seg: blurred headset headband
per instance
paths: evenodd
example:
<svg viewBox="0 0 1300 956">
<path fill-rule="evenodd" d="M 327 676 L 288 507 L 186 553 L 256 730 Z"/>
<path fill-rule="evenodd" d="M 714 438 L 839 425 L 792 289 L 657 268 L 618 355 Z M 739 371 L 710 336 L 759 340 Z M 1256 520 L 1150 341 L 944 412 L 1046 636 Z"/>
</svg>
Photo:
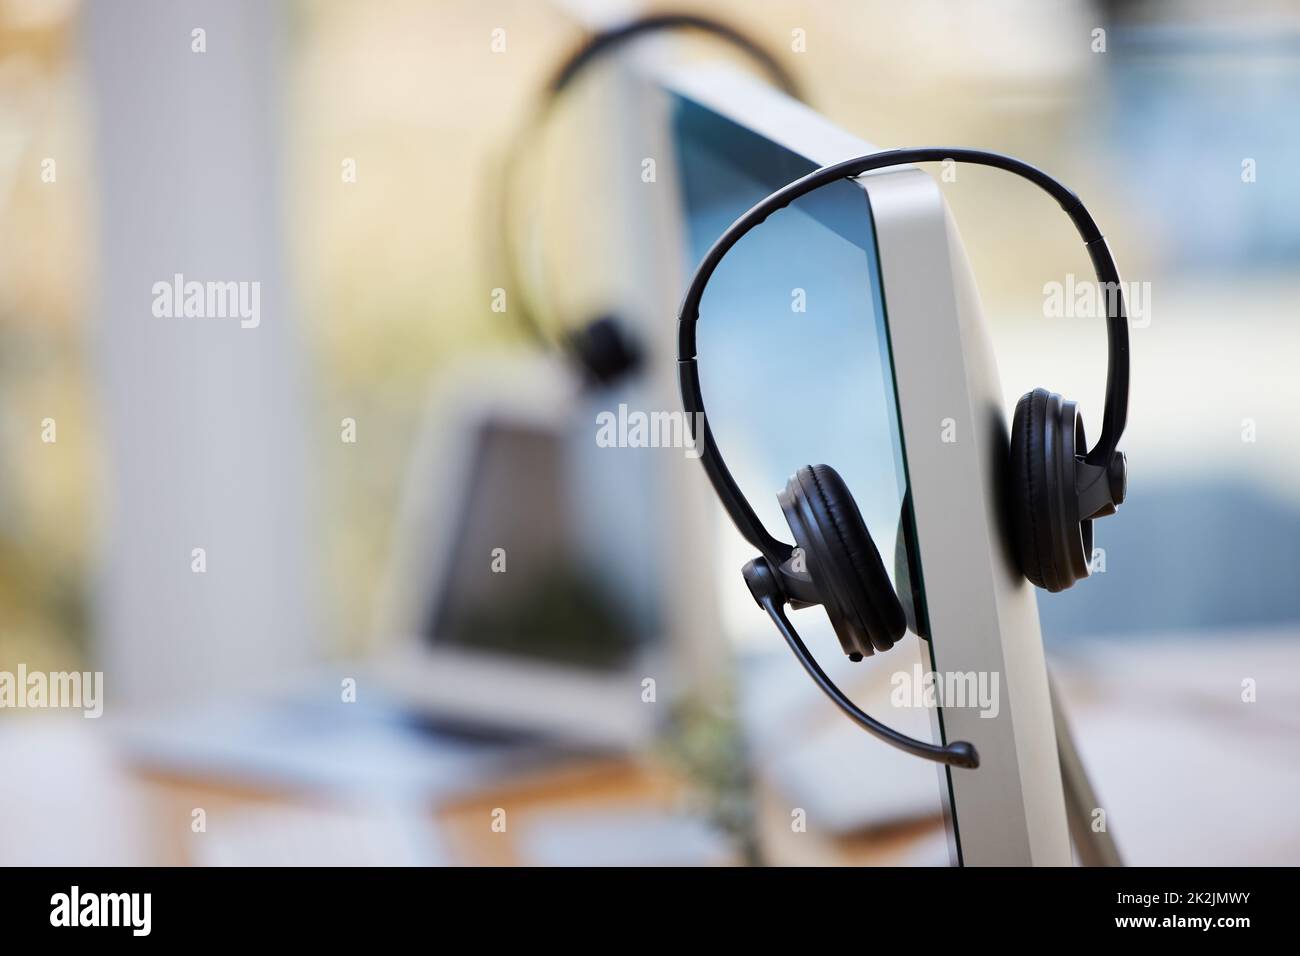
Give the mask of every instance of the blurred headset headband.
<svg viewBox="0 0 1300 956">
<path fill-rule="evenodd" d="M 561 96 L 589 66 L 624 48 L 631 42 L 649 34 L 672 32 L 697 32 L 720 39 L 752 59 L 776 86 L 792 97 L 803 98 L 794 79 L 766 49 L 734 27 L 708 17 L 681 13 L 664 13 L 645 16 L 589 36 L 558 65 L 545 86 L 540 100 L 513 132 L 502 155 L 495 214 L 496 225 L 491 256 L 504 274 L 504 286 L 510 298 L 507 308 L 527 336 L 545 348 L 551 343 L 520 270 L 520 245 L 514 213 L 516 183 L 522 161 L 535 159 L 536 154 L 525 147 L 542 133 Z M 558 343 L 576 362 L 588 380 L 602 384 L 614 382 L 637 366 L 640 352 L 624 324 L 612 316 L 602 316 L 581 324 L 575 331 L 561 334 Z"/>
</svg>

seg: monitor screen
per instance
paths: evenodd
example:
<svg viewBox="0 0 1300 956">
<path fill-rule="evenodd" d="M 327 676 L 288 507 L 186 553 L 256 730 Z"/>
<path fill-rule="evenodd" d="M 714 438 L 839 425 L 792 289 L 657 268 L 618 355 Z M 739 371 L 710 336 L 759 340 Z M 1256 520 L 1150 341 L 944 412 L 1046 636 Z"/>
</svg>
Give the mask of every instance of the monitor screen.
<svg viewBox="0 0 1300 956">
<path fill-rule="evenodd" d="M 703 296 L 697 333 L 701 385 L 713 433 L 741 489 L 771 533 L 787 541 L 791 538 L 775 495 L 800 466 L 825 463 L 835 468 L 848 484 L 905 605 L 910 594 L 906 561 L 897 559 L 900 526 L 912 531 L 901 510 L 907 497 L 907 477 L 876 244 L 868 196 L 859 185 L 844 180 L 803 197 L 742 239 L 720 264 Z M 673 116 L 691 271 L 726 227 L 767 194 L 815 168 L 816 164 L 686 98 L 674 96 Z"/>
<path fill-rule="evenodd" d="M 597 671 L 614 671 L 627 667 L 661 628 L 651 594 L 654 578 L 646 564 L 646 529 L 633 518 L 647 513 L 646 484 L 624 474 L 627 465 L 616 455 L 592 456 L 587 410 L 574 409 L 573 431 L 504 417 L 486 417 L 473 429 L 471 480 L 459 489 L 462 499 L 449 505 L 446 518 L 456 523 L 451 554 L 443 556 L 445 572 L 423 631 L 428 642 L 458 650 L 500 654 Z M 619 535 L 601 534 L 610 510 L 627 515 Z"/>
</svg>

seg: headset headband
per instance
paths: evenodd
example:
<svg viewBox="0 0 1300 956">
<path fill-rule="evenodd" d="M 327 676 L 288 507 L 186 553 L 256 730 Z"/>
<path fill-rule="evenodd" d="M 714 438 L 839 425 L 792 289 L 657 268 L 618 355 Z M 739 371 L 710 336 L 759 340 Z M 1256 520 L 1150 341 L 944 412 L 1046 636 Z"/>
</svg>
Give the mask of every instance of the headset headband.
<svg viewBox="0 0 1300 956">
<path fill-rule="evenodd" d="M 535 151 L 528 149 L 529 141 L 540 136 L 562 94 L 587 68 L 650 33 L 692 32 L 714 37 L 750 57 L 778 88 L 796 100 L 804 98 L 794 78 L 769 51 L 734 27 L 705 16 L 691 14 L 661 13 L 647 16 L 589 35 L 562 60 L 547 82 L 537 103 L 528 111 L 526 119 L 514 129 L 502 153 L 499 171 L 494 179 L 499 185 L 489 217 L 496 225 L 490 232 L 490 258 L 504 270 L 505 286 L 514 298 L 509 312 L 528 335 L 540 345 L 548 341 L 539 309 L 521 276 L 519 241 L 513 216 L 516 177 L 521 163 L 535 160 Z"/>
<path fill-rule="evenodd" d="M 772 193 L 735 221 L 707 252 L 690 283 L 678 315 L 678 369 L 682 401 L 705 469 L 719 497 L 743 536 L 777 567 L 790 557 L 793 547 L 776 539 L 764 528 L 737 485 L 715 444 L 704 408 L 697 365 L 695 328 L 704 291 L 719 263 L 740 239 L 775 213 L 797 199 L 828 184 L 892 166 L 949 160 L 1002 169 L 1032 182 L 1054 198 L 1074 224 L 1090 256 L 1107 305 L 1108 368 L 1102 433 L 1083 461 L 1104 474 L 1115 452 L 1126 423 L 1129 387 L 1129 346 L 1126 310 L 1118 268 L 1102 234 L 1079 198 L 1068 188 L 1046 173 L 1013 157 L 977 149 L 926 147 L 878 152 L 822 167 Z M 695 434 L 696 422 L 703 418 L 703 435 Z"/>
<path fill-rule="evenodd" d="M 771 53 L 745 34 L 725 23 L 705 16 L 690 14 L 663 13 L 645 16 L 595 34 L 570 54 L 555 72 L 547 87 L 550 97 L 558 96 L 573 79 L 592 62 L 643 35 L 662 32 L 694 31 L 710 35 L 732 45 L 753 59 L 783 92 L 795 99 L 803 98 L 794 78 Z"/>
</svg>

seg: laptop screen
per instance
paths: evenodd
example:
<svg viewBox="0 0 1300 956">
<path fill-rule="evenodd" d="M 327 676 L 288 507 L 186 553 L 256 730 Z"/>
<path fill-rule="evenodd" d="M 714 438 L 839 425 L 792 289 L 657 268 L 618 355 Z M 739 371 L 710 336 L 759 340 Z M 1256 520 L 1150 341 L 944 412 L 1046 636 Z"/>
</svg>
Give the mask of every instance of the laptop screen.
<svg viewBox="0 0 1300 956">
<path fill-rule="evenodd" d="M 602 534 L 609 510 L 631 516 L 647 513 L 645 483 L 619 473 L 624 463 L 612 454 L 590 461 L 590 416 L 574 411 L 574 431 L 506 418 L 485 418 L 474 428 L 472 480 L 461 489 L 463 497 L 447 514 L 457 525 L 438 600 L 432 601 L 424 635 L 430 643 L 467 651 L 492 653 L 599 671 L 615 671 L 628 666 L 645 643 L 658 634 L 661 624 L 646 591 L 654 583 L 645 566 L 645 529 L 628 517 L 617 535 Z"/>
</svg>

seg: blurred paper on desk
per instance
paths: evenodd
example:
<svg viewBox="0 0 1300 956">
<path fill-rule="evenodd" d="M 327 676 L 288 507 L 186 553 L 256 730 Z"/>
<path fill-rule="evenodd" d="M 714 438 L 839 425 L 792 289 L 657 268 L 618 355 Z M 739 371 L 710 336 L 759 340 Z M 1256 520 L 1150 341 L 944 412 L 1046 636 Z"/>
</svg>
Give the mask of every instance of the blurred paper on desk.
<svg viewBox="0 0 1300 956">
<path fill-rule="evenodd" d="M 723 833 L 702 819 L 648 810 L 627 809 L 615 811 L 560 811 L 532 816 L 519 836 L 521 863 L 537 866 L 723 866 L 740 862 L 737 850 Z"/>
<path fill-rule="evenodd" d="M 209 866 L 421 866 L 444 865 L 447 861 L 436 831 L 417 807 L 364 806 L 348 808 L 253 808 L 207 819 L 207 831 L 195 840 L 197 865 Z"/>
</svg>

